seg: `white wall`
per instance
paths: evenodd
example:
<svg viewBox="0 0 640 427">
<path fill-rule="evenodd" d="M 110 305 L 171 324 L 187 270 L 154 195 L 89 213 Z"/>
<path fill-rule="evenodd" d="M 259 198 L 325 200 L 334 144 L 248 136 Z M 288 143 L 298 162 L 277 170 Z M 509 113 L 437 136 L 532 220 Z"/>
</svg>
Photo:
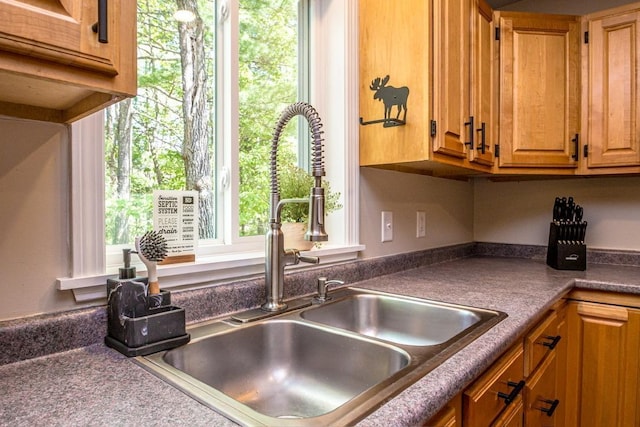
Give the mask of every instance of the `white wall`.
<svg viewBox="0 0 640 427">
<path fill-rule="evenodd" d="M 473 183 L 431 177 L 370 168 L 360 168 L 360 242 L 367 247 L 361 256 L 368 258 L 438 247 L 473 241 Z M 393 241 L 381 243 L 381 211 L 393 211 L 394 231 Z M 416 239 L 416 213 L 419 209 L 426 212 L 426 237 Z"/>
<path fill-rule="evenodd" d="M 0 320 L 38 313 L 57 311 L 75 307 L 72 295 L 55 290 L 55 278 L 68 275 L 69 201 L 69 140 L 67 126 L 0 118 Z"/>
<path fill-rule="evenodd" d="M 618 177 L 616 178 L 595 178 L 510 182 L 493 182 L 482 179 L 475 182 L 474 201 L 474 240 L 488 242 L 547 245 L 548 241 L 549 224 L 552 219 L 552 210 L 555 197 L 574 197 L 576 203 L 584 207 L 584 219 L 589 223 L 586 236 L 586 244 L 592 248 L 611 249 L 640 250 L 640 177 Z"/>
<path fill-rule="evenodd" d="M 495 183 L 481 178 L 471 182 L 457 181 L 369 168 L 360 168 L 360 242 L 367 245 L 362 257 L 369 258 L 474 241 L 546 245 L 553 201 L 556 196 L 572 196 L 585 208 L 585 218 L 589 223 L 586 243 L 593 248 L 640 250 L 640 177 L 574 179 Z M 0 320 L 77 308 L 71 293 L 55 290 L 55 278 L 69 275 L 69 136 L 65 126 L 4 119 L 0 118 L 0 271 Z M 380 213 L 383 209 L 394 212 L 394 240 L 387 243 L 380 243 Z M 425 210 L 427 219 L 426 238 L 415 238 L 416 210 Z"/>
</svg>

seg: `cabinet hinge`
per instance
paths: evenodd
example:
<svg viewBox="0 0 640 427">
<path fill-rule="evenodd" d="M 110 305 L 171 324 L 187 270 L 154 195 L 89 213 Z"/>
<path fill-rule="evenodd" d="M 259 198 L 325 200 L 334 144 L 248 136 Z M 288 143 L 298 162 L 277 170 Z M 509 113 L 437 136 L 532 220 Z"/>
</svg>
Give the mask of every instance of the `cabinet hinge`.
<svg viewBox="0 0 640 427">
<path fill-rule="evenodd" d="M 589 33 L 590 32 L 586 31 L 584 33 L 584 43 L 587 44 L 589 43 Z"/>
<path fill-rule="evenodd" d="M 500 29 L 499 27 L 495 27 L 495 40 L 498 41 L 500 40 Z"/>
<path fill-rule="evenodd" d="M 500 148 L 499 144 L 495 144 L 494 149 L 494 154 L 495 158 L 499 158 L 500 156 Z"/>
<path fill-rule="evenodd" d="M 583 147 L 583 157 L 586 158 L 588 157 L 588 146 L 586 143 Z"/>
<path fill-rule="evenodd" d="M 437 128 L 437 123 L 435 120 L 431 120 L 430 123 L 430 135 L 431 137 L 435 137 L 436 136 Z"/>
</svg>

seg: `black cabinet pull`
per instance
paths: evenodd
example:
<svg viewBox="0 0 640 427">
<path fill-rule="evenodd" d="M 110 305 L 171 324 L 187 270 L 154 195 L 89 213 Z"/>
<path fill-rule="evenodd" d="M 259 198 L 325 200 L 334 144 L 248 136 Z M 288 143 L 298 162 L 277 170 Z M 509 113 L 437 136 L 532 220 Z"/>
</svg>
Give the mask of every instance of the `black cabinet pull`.
<svg viewBox="0 0 640 427">
<path fill-rule="evenodd" d="M 476 130 L 481 133 L 481 140 L 480 144 L 478 148 L 482 154 L 485 154 L 486 146 L 486 124 L 485 122 L 481 122 L 481 127 Z"/>
<path fill-rule="evenodd" d="M 543 342 L 542 345 L 549 348 L 550 350 L 554 349 L 557 345 L 561 338 L 560 334 L 557 336 L 545 336 L 544 339 L 549 340 L 551 341 L 547 342 Z"/>
<path fill-rule="evenodd" d="M 469 120 L 469 121 L 464 123 L 465 127 L 469 125 L 470 129 L 469 135 L 470 139 L 468 142 L 464 142 L 464 145 L 468 146 L 472 151 L 474 148 L 474 135 L 475 131 L 474 126 L 474 117 L 470 115 Z"/>
<path fill-rule="evenodd" d="M 560 402 L 558 399 L 554 399 L 556 400 L 542 400 L 542 402 L 552 405 L 547 408 L 538 408 L 541 412 L 546 413 L 547 416 L 551 417 L 556 409 Z"/>
<path fill-rule="evenodd" d="M 509 387 L 513 387 L 513 390 L 508 394 L 502 392 L 498 392 L 498 397 L 504 399 L 506 405 L 508 405 L 514 401 L 520 392 L 521 392 L 525 385 L 525 381 L 523 379 L 517 383 L 509 381 L 507 384 Z"/>
<path fill-rule="evenodd" d="M 574 138 L 571 140 L 574 144 L 574 149 L 575 147 L 574 153 L 572 156 L 573 159 L 577 161 L 579 158 L 579 135 L 580 134 L 576 133 Z"/>
<path fill-rule="evenodd" d="M 101 43 L 108 43 L 108 25 L 107 0 L 98 0 L 98 20 L 92 27 L 93 32 L 98 34 L 98 41 Z"/>
</svg>

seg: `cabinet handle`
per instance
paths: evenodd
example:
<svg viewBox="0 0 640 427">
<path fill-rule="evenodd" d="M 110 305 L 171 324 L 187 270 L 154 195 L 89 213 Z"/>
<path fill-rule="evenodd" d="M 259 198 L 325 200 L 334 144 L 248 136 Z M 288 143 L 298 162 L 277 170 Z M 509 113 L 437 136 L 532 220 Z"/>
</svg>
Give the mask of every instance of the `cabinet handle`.
<svg viewBox="0 0 640 427">
<path fill-rule="evenodd" d="M 547 416 L 551 417 L 556 409 L 560 402 L 558 399 L 554 399 L 556 400 L 542 400 L 542 402 L 552 405 L 547 408 L 538 408 L 541 412 L 545 413 Z"/>
<path fill-rule="evenodd" d="M 469 147 L 472 151 L 474 148 L 474 121 L 474 117 L 470 115 L 469 120 L 469 121 L 464 123 L 465 127 L 469 126 L 470 130 L 469 135 L 470 139 L 468 142 L 464 142 L 464 145 Z"/>
<path fill-rule="evenodd" d="M 108 43 L 108 25 L 107 0 L 98 0 L 98 21 L 93 24 L 92 28 L 93 32 L 98 34 L 98 41 L 101 43 Z"/>
<path fill-rule="evenodd" d="M 572 156 L 573 159 L 577 161 L 579 158 L 579 135 L 577 132 L 572 140 L 571 140 L 574 144 L 574 149 L 575 147 L 574 153 Z"/>
<path fill-rule="evenodd" d="M 525 385 L 525 381 L 523 379 L 517 383 L 509 381 L 507 384 L 510 388 L 511 387 L 515 388 L 508 394 L 502 392 L 498 392 L 498 397 L 504 399 L 506 406 L 513 402 L 520 392 L 521 392 Z"/>
<path fill-rule="evenodd" d="M 551 341 L 549 342 L 543 342 L 542 345 L 547 347 L 551 350 L 553 350 L 557 345 L 561 338 L 560 334 L 557 336 L 545 336 L 544 339 L 549 340 Z"/>
<path fill-rule="evenodd" d="M 481 133 L 481 140 L 480 144 L 478 148 L 482 154 L 485 154 L 486 144 L 486 123 L 482 121 L 481 125 L 482 126 L 476 130 Z"/>
</svg>

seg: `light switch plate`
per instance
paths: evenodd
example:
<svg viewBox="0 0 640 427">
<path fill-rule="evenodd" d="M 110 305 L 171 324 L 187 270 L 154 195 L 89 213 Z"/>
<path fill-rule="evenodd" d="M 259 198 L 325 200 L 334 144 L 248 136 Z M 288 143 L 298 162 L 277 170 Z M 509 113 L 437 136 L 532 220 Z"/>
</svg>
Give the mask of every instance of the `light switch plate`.
<svg viewBox="0 0 640 427">
<path fill-rule="evenodd" d="M 389 211 L 382 211 L 381 220 L 381 242 L 388 242 L 393 240 L 393 212 Z"/>
</svg>

